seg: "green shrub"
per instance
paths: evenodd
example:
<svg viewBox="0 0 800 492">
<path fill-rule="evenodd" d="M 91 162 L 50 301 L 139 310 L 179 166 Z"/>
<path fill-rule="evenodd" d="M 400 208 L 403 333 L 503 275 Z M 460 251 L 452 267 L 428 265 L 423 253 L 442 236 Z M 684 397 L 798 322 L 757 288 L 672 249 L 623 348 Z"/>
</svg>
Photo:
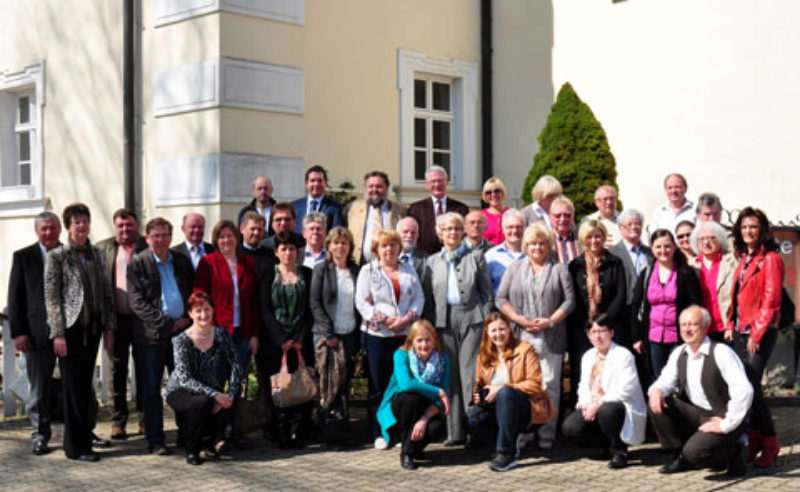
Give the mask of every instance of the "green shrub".
<svg viewBox="0 0 800 492">
<path fill-rule="evenodd" d="M 576 220 L 596 210 L 594 202 L 594 190 L 602 184 L 608 184 L 618 188 L 615 159 L 610 150 L 606 135 L 600 123 L 595 117 L 591 110 L 578 96 L 570 84 L 566 82 L 560 90 L 546 123 L 538 137 L 539 150 L 534 159 L 534 163 L 526 179 L 522 195 L 523 201 L 527 204 L 532 201 L 531 188 L 542 175 L 550 174 L 559 180 L 566 196 L 574 202 L 576 209 Z M 623 208 L 620 201 L 618 208 Z"/>
</svg>

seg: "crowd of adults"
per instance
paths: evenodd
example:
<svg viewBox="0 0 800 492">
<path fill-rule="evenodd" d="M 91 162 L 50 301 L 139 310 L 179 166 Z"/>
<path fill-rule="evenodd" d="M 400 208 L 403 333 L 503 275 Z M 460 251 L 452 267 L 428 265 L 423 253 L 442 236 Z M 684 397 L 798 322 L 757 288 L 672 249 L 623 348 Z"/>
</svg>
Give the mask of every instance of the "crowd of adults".
<svg viewBox="0 0 800 492">
<path fill-rule="evenodd" d="M 635 209 L 617 210 L 616 189 L 605 184 L 595 191 L 597 210 L 576 225 L 575 208 L 556 179 L 545 175 L 532 188 L 533 203 L 519 211 L 506 205 L 507 189 L 499 177 L 487 179 L 481 195 L 488 207 L 477 211 L 447 195 L 447 170 L 434 165 L 425 176 L 430 195 L 405 209 L 388 198 L 391 183 L 385 173 L 373 170 L 364 177 L 365 196 L 344 208 L 327 194 L 328 178 L 325 168 L 315 165 L 305 172 L 306 195 L 292 202 L 275 202 L 271 180 L 261 175 L 253 180 L 253 201 L 240 212 L 237 223 L 222 219 L 212 228 L 211 243 L 205 243 L 205 217 L 194 212 L 183 216 L 183 240 L 173 247 L 173 224 L 158 216 L 147 221 L 142 237 L 136 212 L 122 208 L 113 214 L 114 236 L 94 244 L 89 240 L 91 211 L 80 202 L 66 207 L 61 217 L 46 211 L 35 217 L 36 243 L 14 253 L 8 300 L 10 322 L 17 349 L 26 353 L 33 454 L 47 454 L 51 435 L 53 372 L 58 359 L 63 388 L 64 452 L 69 459 L 98 461 L 94 448 L 111 445 L 93 433 L 98 408 L 92 386 L 100 339 L 112 362 L 113 404 L 111 439 L 128 438 L 128 353 L 134 358 L 139 429 L 154 455 L 172 454 L 164 436 L 162 390 L 165 368 L 170 375 L 163 393 L 175 412 L 179 443 L 192 465 L 220 456 L 238 436 L 234 413 L 252 366 L 262 386 L 279 370 L 293 371 L 321 360 L 324 410 L 335 400 L 346 412 L 353 373 L 362 365 L 368 377 L 369 436 L 377 450 L 399 445 L 402 467 L 416 469 L 428 442 L 444 440 L 446 446 L 478 447 L 493 441 L 492 471 L 511 470 L 524 446 L 553 447 L 558 435 L 585 443 L 597 443 L 608 452 L 610 468 L 626 467 L 628 448 L 644 442 L 648 419 L 668 457 L 662 473 L 709 467 L 736 476 L 745 473 L 748 458 L 757 467 L 772 467 L 779 452 L 778 438 L 759 383 L 776 340 L 781 305 L 784 268 L 764 212 L 747 206 L 729 229 L 720 224 L 722 205 L 714 193 L 702 193 L 697 205 L 686 198 L 686 178 L 672 173 L 663 181 L 668 200 L 654 210 L 644 239 L 644 215 Z M 326 419 L 312 420 L 318 401 L 278 407 L 268 398 L 271 416 L 263 434 L 283 447 L 302 447 L 312 429 L 325 435 Z M 570 391 L 561 395 L 566 375 Z M 62 221 L 68 236 L 60 242 Z"/>
</svg>

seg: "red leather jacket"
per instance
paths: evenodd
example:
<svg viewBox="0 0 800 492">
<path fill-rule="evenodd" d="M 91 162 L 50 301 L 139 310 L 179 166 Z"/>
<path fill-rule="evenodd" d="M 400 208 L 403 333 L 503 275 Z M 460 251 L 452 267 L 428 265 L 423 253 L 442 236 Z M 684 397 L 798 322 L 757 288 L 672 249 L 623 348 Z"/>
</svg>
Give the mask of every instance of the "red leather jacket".
<svg viewBox="0 0 800 492">
<path fill-rule="evenodd" d="M 769 326 L 776 324 L 779 320 L 784 269 L 783 261 L 777 253 L 773 252 L 764 253 L 763 249 L 750 261 L 740 284 L 738 279 L 745 262 L 741 259 L 734 273 L 734 284 L 732 288 L 732 297 L 736 292 L 736 287 L 739 283 L 739 290 L 735 301 L 738 308 L 738 326 L 742 328 L 750 326 L 750 338 L 759 343 Z M 733 308 L 733 302 L 729 312 L 728 329 L 734 329 Z"/>
</svg>

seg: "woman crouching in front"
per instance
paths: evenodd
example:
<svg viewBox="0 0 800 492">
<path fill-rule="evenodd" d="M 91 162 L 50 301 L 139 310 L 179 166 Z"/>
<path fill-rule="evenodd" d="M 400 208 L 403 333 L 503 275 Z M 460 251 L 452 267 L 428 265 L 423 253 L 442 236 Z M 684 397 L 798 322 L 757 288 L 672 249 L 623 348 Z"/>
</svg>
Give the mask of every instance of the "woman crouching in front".
<svg viewBox="0 0 800 492">
<path fill-rule="evenodd" d="M 383 436 L 387 443 L 401 442 L 401 467 L 411 470 L 416 469 L 415 459 L 423 459 L 423 449 L 429 442 L 442 440 L 446 435 L 446 425 L 442 415 L 447 415 L 450 409 L 448 396 L 450 363 L 446 355 L 441 352 L 440 343 L 433 325 L 425 320 L 419 320 L 412 324 L 405 342 L 393 355 L 394 368 L 390 381 L 378 410 L 377 417 Z"/>
<path fill-rule="evenodd" d="M 526 432 L 530 424 L 543 424 L 558 414 L 542 386 L 542 376 L 538 357 L 532 346 L 517 339 L 512 330 L 508 319 L 502 313 L 493 312 L 484 320 L 484 329 L 476 369 L 476 384 L 473 399 L 474 407 L 469 411 L 467 425 L 471 435 L 489 426 L 497 427 L 496 454 L 488 466 L 494 471 L 505 471 L 516 467 L 519 452 L 518 439 L 520 433 Z"/>
</svg>

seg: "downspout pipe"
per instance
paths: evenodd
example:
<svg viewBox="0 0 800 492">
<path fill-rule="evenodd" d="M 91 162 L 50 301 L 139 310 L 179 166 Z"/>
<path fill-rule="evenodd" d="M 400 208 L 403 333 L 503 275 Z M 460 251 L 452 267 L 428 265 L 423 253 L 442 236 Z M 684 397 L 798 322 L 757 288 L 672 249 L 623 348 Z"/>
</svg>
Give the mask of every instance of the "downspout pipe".
<svg viewBox="0 0 800 492">
<path fill-rule="evenodd" d="M 136 211 L 136 147 L 137 149 L 135 118 L 135 82 L 136 78 L 135 51 L 136 0 L 123 0 L 123 68 L 122 72 L 123 82 L 123 183 L 125 208 Z"/>
<path fill-rule="evenodd" d="M 481 100 L 482 110 L 481 114 L 482 134 L 482 150 L 481 173 L 483 182 L 493 175 L 493 133 L 492 72 L 493 56 L 492 33 L 492 0 L 481 0 L 480 9 L 481 41 Z"/>
</svg>

